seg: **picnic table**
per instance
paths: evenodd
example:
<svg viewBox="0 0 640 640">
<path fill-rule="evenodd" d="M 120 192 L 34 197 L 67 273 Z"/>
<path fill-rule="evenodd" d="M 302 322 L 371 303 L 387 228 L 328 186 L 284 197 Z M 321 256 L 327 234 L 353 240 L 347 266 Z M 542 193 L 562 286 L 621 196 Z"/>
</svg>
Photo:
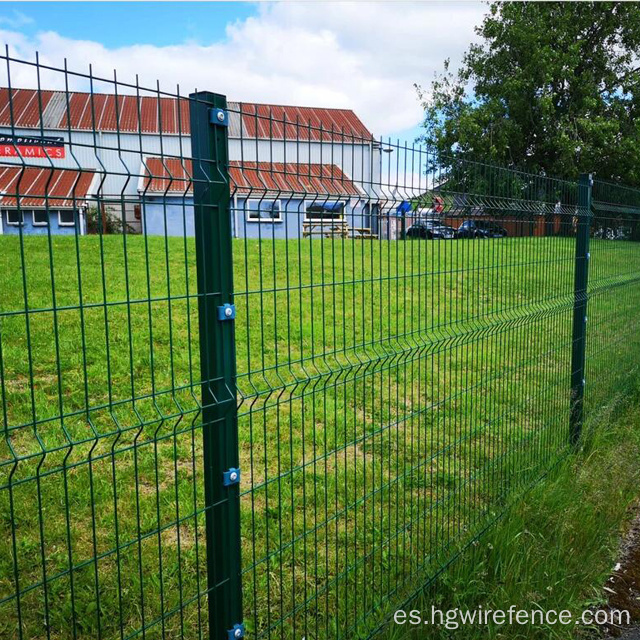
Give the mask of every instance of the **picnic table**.
<svg viewBox="0 0 640 640">
<path fill-rule="evenodd" d="M 302 227 L 303 237 L 308 237 L 314 235 L 323 235 L 326 237 L 337 237 L 348 238 L 349 228 L 347 220 L 323 220 L 321 221 L 304 221 Z"/>
</svg>

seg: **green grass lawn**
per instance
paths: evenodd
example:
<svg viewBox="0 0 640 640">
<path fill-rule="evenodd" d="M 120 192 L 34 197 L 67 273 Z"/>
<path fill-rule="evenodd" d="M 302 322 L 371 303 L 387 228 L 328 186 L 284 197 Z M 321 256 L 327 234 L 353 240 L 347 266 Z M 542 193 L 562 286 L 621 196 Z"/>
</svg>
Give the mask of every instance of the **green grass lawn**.
<svg viewBox="0 0 640 640">
<path fill-rule="evenodd" d="M 488 639 L 548 640 L 587 639 L 603 637 L 603 629 L 597 625 L 574 625 L 585 610 L 606 610 L 611 606 L 630 611 L 632 622 L 638 611 L 631 596 L 628 606 L 606 603 L 612 596 L 604 587 L 621 594 L 619 581 L 609 582 L 612 571 L 621 557 L 620 540 L 637 514 L 638 488 L 640 481 L 640 413 L 637 386 L 627 402 L 607 412 L 607 427 L 594 430 L 586 437 L 584 447 L 577 455 L 567 457 L 554 468 L 547 479 L 522 496 L 516 505 L 479 541 L 472 545 L 463 561 L 455 563 L 418 598 L 411 603 L 410 609 L 423 610 L 429 617 L 432 605 L 442 611 L 504 610 L 511 606 L 528 611 L 571 611 L 571 625 L 539 623 L 497 625 L 467 624 L 433 625 L 427 631 L 419 626 L 391 624 L 382 638 L 386 640 L 416 640 L 420 638 L 473 640 Z"/>
<path fill-rule="evenodd" d="M 365 637 L 404 599 L 448 562 L 458 549 L 478 535 L 519 490 L 539 477 L 567 450 L 574 260 L 573 238 L 511 238 L 485 241 L 234 240 L 240 457 L 243 476 L 241 503 L 245 624 L 253 637 L 290 638 Z M 0 638 L 54 638 L 206 637 L 206 584 L 195 250 L 193 240 L 114 236 L 73 238 L 16 238 L 0 236 L 0 325 L 3 437 L 0 447 Z M 620 395 L 638 364 L 639 335 L 633 328 L 640 299 L 640 247 L 634 243 L 592 240 L 587 381 L 588 426 L 596 425 L 599 413 Z"/>
</svg>

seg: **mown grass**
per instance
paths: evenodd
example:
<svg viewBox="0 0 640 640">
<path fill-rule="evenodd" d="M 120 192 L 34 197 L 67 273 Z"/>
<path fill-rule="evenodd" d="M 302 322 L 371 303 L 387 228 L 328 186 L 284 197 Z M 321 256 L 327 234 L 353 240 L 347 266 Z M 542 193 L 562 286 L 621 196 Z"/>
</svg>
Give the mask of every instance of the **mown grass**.
<svg viewBox="0 0 640 640">
<path fill-rule="evenodd" d="M 245 624 L 256 637 L 365 637 L 406 594 L 437 572 L 461 544 L 474 538 L 519 490 L 541 476 L 567 449 L 574 253 L 572 238 L 511 238 L 503 241 L 403 242 L 236 240 L 234 250 L 240 456 L 243 475 L 241 503 Z M 206 586 L 195 252 L 192 240 L 122 237 L 0 239 L 0 263 L 5 284 L 0 289 L 3 440 L 0 451 L 0 637 L 51 638 L 197 637 L 206 630 Z M 634 243 L 594 242 L 588 378 L 589 417 L 610 403 L 636 366 L 640 337 L 630 330 L 640 298 L 640 253 Z"/>
<path fill-rule="evenodd" d="M 600 637 L 596 626 L 574 625 L 586 609 L 607 608 L 607 593 L 603 590 L 617 560 L 621 534 L 636 511 L 640 478 L 640 412 L 637 407 L 638 389 L 630 393 L 630 400 L 616 410 L 609 409 L 607 426 L 589 433 L 577 455 L 566 458 L 553 470 L 543 483 L 534 487 L 480 540 L 472 545 L 464 560 L 455 563 L 418 598 L 406 608 L 426 611 L 429 616 L 433 605 L 440 610 L 508 610 L 511 605 L 526 611 L 570 611 L 572 623 L 568 625 L 541 623 L 488 625 L 435 625 L 428 628 L 409 625 L 392 625 L 383 637 L 392 640 L 415 638 L 456 638 L 555 639 Z"/>
</svg>

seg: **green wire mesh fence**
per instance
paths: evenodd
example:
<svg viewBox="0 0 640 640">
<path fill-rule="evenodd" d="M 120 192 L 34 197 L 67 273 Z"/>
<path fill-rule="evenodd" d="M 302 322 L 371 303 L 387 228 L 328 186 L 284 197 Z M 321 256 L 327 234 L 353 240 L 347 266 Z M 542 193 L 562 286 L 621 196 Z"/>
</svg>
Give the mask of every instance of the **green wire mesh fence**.
<svg viewBox="0 0 640 640">
<path fill-rule="evenodd" d="M 591 261 L 588 288 L 588 318 L 586 336 L 586 365 L 585 424 L 595 426 L 606 423 L 607 417 L 620 398 L 628 395 L 635 385 L 640 343 L 635 327 L 634 315 L 640 291 L 640 256 L 637 250 L 640 239 L 640 191 L 595 179 L 593 187 L 591 237 L 590 245 Z"/>
<path fill-rule="evenodd" d="M 214 93 L 167 91 L 12 58 L 7 51 L 0 100 L 0 265 L 0 376 L 3 437 L 0 441 L 0 638 L 220 638 L 369 638 L 500 516 L 520 491 L 538 481 L 635 386 L 640 353 L 634 319 L 640 296 L 640 191 L 583 177 L 578 181 L 556 179 L 433 153 L 419 145 L 374 138 L 350 111 L 233 103 Z"/>
</svg>

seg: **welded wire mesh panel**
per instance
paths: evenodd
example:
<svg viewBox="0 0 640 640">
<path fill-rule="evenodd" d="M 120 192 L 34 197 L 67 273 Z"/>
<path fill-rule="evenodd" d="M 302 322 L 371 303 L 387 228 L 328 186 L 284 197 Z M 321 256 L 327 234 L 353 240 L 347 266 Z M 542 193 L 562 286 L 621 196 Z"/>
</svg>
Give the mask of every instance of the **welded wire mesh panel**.
<svg viewBox="0 0 640 640">
<path fill-rule="evenodd" d="M 232 205 L 235 242 L 240 459 L 247 481 L 241 490 L 245 623 L 253 638 L 365 637 L 382 624 L 390 612 L 429 580 L 504 509 L 513 491 L 539 479 L 568 447 L 577 185 L 480 164 L 437 158 L 421 148 L 376 139 L 329 111 L 311 121 L 287 110 L 238 105 L 230 110 Z"/>
<path fill-rule="evenodd" d="M 218 94 L 161 90 L 12 59 L 6 53 L 0 92 L 0 400 L 0 638 L 229 638 L 368 638 L 501 515 L 519 492 L 544 476 L 577 439 L 583 421 L 592 429 L 636 382 L 639 347 L 632 316 L 639 301 L 639 191 L 602 182 L 566 181 L 436 154 L 418 145 L 376 139 L 352 111 L 229 103 Z"/>
<path fill-rule="evenodd" d="M 640 341 L 634 317 L 640 303 L 640 191 L 595 179 L 593 186 L 590 250 L 591 256 L 590 265 L 587 333 L 585 402 L 587 423 L 593 427 L 603 421 L 612 410 L 637 387 L 637 376 L 639 363 Z"/>
<path fill-rule="evenodd" d="M 206 630 L 206 592 L 198 312 L 192 199 L 185 198 L 192 182 L 183 176 L 177 188 L 157 170 L 164 162 L 184 163 L 189 154 L 189 102 L 174 91 L 170 94 L 112 80 L 16 61 L 4 55 L 0 96 L 0 166 L 2 230 L 0 237 L 0 373 L 2 433 L 0 440 L 0 638 L 199 638 Z"/>
</svg>

